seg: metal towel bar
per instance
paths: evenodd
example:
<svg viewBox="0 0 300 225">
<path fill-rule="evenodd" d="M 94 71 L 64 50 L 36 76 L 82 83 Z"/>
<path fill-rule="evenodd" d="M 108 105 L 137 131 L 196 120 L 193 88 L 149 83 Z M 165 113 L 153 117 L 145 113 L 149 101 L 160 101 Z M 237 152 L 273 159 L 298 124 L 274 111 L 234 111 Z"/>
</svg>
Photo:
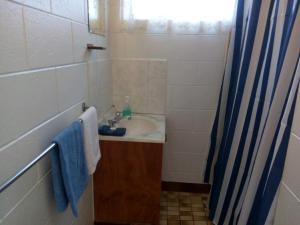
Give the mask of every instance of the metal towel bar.
<svg viewBox="0 0 300 225">
<path fill-rule="evenodd" d="M 12 184 L 27 171 L 39 161 L 45 156 L 52 150 L 56 147 L 56 143 L 53 143 L 49 146 L 40 154 L 25 166 L 19 170 L 16 174 L 6 180 L 0 187 L 0 193 L 1 193 L 5 190 Z M 84 102 L 82 105 L 82 111 L 84 112 L 88 107 Z M 79 120 L 82 122 L 82 121 L 80 118 Z"/>
</svg>

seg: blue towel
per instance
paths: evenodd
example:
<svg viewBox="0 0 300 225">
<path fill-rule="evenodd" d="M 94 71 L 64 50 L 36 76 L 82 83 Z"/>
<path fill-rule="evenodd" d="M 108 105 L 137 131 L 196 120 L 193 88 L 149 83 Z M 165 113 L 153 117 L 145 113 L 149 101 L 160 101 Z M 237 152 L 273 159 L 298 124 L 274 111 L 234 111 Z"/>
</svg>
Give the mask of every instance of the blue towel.
<svg viewBox="0 0 300 225">
<path fill-rule="evenodd" d="M 111 129 L 110 126 L 106 125 L 105 125 L 98 127 L 98 132 L 100 135 L 107 136 L 124 136 L 126 132 L 126 128 L 121 128 Z"/>
<path fill-rule="evenodd" d="M 54 193 L 57 206 L 58 210 L 62 212 L 66 209 L 69 202 L 72 209 L 73 215 L 77 217 L 78 215 L 77 203 L 80 197 L 86 188 L 89 180 L 89 177 L 84 153 L 83 136 L 82 126 L 80 121 L 74 122 L 55 137 L 54 141 L 58 146 L 51 152 L 52 166 L 52 174 Z"/>
</svg>

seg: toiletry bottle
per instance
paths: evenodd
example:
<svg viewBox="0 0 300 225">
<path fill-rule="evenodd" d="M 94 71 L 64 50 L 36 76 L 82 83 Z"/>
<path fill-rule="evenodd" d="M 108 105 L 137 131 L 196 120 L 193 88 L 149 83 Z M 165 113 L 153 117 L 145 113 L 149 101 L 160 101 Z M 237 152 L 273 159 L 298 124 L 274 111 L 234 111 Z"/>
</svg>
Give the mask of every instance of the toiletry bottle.
<svg viewBox="0 0 300 225">
<path fill-rule="evenodd" d="M 125 103 L 122 111 L 122 115 L 124 118 L 131 119 L 132 113 L 132 111 L 130 105 L 130 98 L 131 97 L 127 96 L 125 98 Z"/>
</svg>

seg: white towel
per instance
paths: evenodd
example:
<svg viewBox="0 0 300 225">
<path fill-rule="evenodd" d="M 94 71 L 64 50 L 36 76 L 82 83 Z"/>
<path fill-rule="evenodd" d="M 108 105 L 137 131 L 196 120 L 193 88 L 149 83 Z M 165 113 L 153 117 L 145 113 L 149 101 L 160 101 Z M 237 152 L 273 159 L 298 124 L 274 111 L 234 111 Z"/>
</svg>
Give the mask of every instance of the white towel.
<svg viewBox="0 0 300 225">
<path fill-rule="evenodd" d="M 99 148 L 98 127 L 97 112 L 95 108 L 96 107 L 90 107 L 79 117 L 83 122 L 84 146 L 85 151 L 85 155 L 87 163 L 89 174 L 93 174 L 95 172 L 96 168 L 98 162 L 101 157 L 100 146 Z"/>
</svg>

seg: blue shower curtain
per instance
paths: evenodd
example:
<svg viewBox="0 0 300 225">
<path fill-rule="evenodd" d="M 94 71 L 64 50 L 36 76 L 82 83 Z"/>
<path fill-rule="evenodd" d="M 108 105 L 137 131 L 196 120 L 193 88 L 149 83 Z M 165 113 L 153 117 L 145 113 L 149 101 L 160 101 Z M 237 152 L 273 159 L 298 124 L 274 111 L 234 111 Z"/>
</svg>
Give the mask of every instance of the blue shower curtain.
<svg viewBox="0 0 300 225">
<path fill-rule="evenodd" d="M 204 181 L 212 184 L 209 205 L 210 212 L 209 216 L 215 225 L 254 225 L 273 224 L 273 219 L 276 206 L 277 194 L 284 166 L 285 157 L 288 145 L 299 82 L 300 72 L 299 54 L 300 50 L 300 19 L 299 0 L 238 0 L 237 5 L 236 22 L 232 31 L 227 63 L 220 94 L 218 107 L 211 135 L 211 140 Z"/>
</svg>

